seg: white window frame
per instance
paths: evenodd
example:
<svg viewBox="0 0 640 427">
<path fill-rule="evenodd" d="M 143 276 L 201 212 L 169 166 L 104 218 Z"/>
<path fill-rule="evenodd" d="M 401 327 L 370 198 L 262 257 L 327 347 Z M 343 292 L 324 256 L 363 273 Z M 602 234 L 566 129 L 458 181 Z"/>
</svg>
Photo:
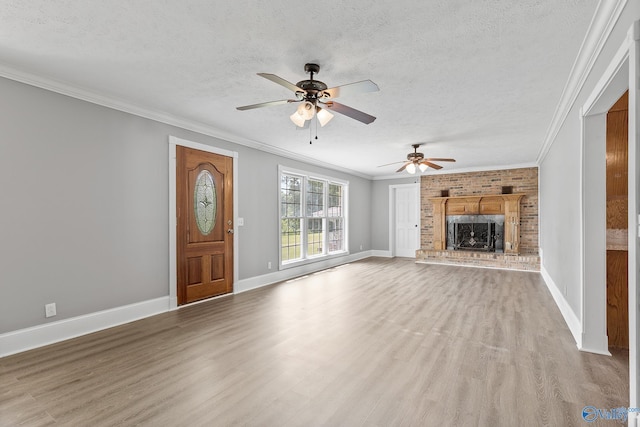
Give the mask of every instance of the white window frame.
<svg viewBox="0 0 640 427">
<path fill-rule="evenodd" d="M 348 236 L 348 202 L 349 182 L 341 179 L 279 165 L 277 178 L 278 216 L 278 257 L 280 270 L 341 256 L 349 255 Z M 301 189 L 301 259 L 282 261 L 282 219 L 281 182 L 283 173 L 285 175 L 291 175 L 302 178 Z M 310 179 L 324 182 L 324 204 L 325 214 L 322 218 L 323 222 L 323 254 L 308 255 L 307 226 L 307 220 L 315 217 L 307 216 L 306 208 L 307 182 Z M 343 250 L 328 253 L 328 240 L 329 236 L 328 229 L 328 193 L 330 184 L 336 184 L 341 185 L 343 189 L 342 200 L 343 236 Z"/>
</svg>

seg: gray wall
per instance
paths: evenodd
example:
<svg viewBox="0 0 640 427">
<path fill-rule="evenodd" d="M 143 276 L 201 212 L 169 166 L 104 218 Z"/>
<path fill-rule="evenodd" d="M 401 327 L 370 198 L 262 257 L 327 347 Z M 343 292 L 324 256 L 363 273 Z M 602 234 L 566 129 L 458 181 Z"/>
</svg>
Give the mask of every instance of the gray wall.
<svg viewBox="0 0 640 427">
<path fill-rule="evenodd" d="M 581 129 L 580 110 L 617 50 L 620 46 L 633 22 L 640 18 L 640 2 L 629 1 L 623 12 L 570 112 L 542 163 L 539 170 L 540 188 L 540 245 L 543 257 L 543 266 L 558 288 L 577 317 L 581 316 L 580 254 L 579 237 L 581 233 L 579 220 L 582 213 L 580 198 Z"/>
<path fill-rule="evenodd" d="M 350 207 L 349 236 L 351 253 L 371 250 L 371 181 L 354 176 L 279 157 L 242 146 L 12 81 L 0 78 L 0 192 L 2 199 L 0 214 L 0 333 L 11 331 L 168 295 L 169 270 L 168 205 L 168 135 L 239 152 L 239 216 L 245 218 L 245 226 L 239 229 L 239 280 L 270 273 L 266 265 L 270 260 L 276 269 L 278 259 L 277 214 L 277 165 L 281 164 L 350 181 Z M 44 304 L 57 302 L 58 316 L 44 319 Z"/>
<path fill-rule="evenodd" d="M 411 176 L 405 173 L 399 179 L 377 180 L 373 181 L 371 215 L 371 225 L 372 247 L 375 250 L 382 250 L 386 251 L 390 250 L 389 245 L 389 185 L 396 185 L 416 183 L 420 182 L 420 176 Z"/>
</svg>

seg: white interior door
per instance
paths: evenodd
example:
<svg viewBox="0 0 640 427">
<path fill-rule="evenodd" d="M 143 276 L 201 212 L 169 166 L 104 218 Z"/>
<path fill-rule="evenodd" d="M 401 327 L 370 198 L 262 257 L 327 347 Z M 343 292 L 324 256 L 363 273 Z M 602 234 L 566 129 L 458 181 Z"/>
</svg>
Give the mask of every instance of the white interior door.
<svg viewBox="0 0 640 427">
<path fill-rule="evenodd" d="M 394 216 L 395 218 L 395 229 L 394 231 L 395 239 L 394 256 L 409 257 L 415 258 L 415 252 L 420 246 L 420 229 L 419 184 L 402 185 L 394 186 L 395 200 Z"/>
</svg>

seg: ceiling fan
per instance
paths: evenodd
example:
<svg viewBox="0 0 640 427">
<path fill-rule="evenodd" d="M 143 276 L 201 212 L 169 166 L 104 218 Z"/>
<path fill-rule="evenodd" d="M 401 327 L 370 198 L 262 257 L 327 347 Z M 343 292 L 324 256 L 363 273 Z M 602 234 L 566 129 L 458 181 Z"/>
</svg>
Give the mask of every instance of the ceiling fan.
<svg viewBox="0 0 640 427">
<path fill-rule="evenodd" d="M 304 67 L 305 72 L 310 74 L 310 78 L 299 82 L 295 85 L 274 74 L 262 73 L 257 74 L 294 92 L 296 99 L 286 99 L 237 107 L 241 111 L 270 106 L 292 103 L 300 103 L 297 109 L 289 118 L 299 127 L 304 127 L 307 121 L 316 116 L 321 126 L 325 125 L 333 118 L 333 114 L 328 110 L 339 113 L 366 124 L 373 122 L 376 117 L 332 100 L 341 96 L 359 93 L 374 92 L 379 90 L 378 86 L 370 80 L 365 80 L 330 88 L 324 83 L 318 80 L 314 80 L 314 74 L 319 73 L 320 68 L 319 64 L 307 63 Z"/>
<path fill-rule="evenodd" d="M 433 162 L 435 161 L 442 162 L 455 162 L 455 159 L 447 158 L 425 158 L 423 153 L 416 151 L 423 144 L 412 144 L 414 152 L 407 154 L 407 161 L 395 162 L 379 166 L 379 167 L 388 166 L 393 164 L 405 162 L 403 166 L 399 168 L 396 172 L 401 172 L 406 169 L 409 174 L 414 174 L 418 168 L 422 173 L 429 167 L 438 170 L 443 167 Z"/>
</svg>

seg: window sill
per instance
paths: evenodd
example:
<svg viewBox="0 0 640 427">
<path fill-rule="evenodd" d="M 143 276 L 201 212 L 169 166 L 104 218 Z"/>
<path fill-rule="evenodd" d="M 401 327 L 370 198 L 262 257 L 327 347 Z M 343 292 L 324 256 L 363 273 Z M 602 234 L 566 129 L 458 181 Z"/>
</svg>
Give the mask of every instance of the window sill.
<svg viewBox="0 0 640 427">
<path fill-rule="evenodd" d="M 349 251 L 342 251 L 340 252 L 336 252 L 326 255 L 311 257 L 306 259 L 286 262 L 287 263 L 281 263 L 278 270 L 284 270 L 295 267 L 311 264 L 328 260 L 349 255 Z"/>
</svg>

